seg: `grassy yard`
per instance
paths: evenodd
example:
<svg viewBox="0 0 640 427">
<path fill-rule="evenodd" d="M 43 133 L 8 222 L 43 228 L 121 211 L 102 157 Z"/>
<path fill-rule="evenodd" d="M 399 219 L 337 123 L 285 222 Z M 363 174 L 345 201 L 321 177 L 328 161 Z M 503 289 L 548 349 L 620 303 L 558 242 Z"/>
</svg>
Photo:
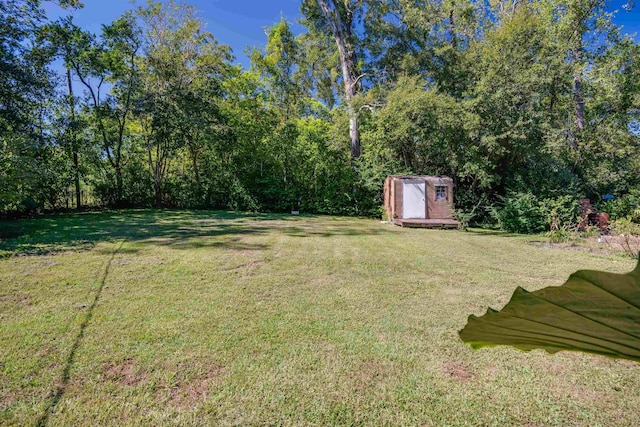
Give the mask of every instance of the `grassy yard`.
<svg viewBox="0 0 640 427">
<path fill-rule="evenodd" d="M 640 408 L 640 366 L 634 363 L 575 353 L 521 352 L 510 348 L 470 349 L 456 336 L 470 314 L 482 314 L 487 307 L 502 308 L 518 284 L 529 290 L 562 283 L 574 270 L 587 268 L 619 272 L 631 271 L 635 261 L 617 256 L 530 245 L 523 238 L 492 233 L 403 229 L 371 220 L 308 216 L 238 215 L 216 212 L 157 211 L 125 211 L 48 217 L 0 224 L 5 239 L 0 242 L 0 424 L 7 425 L 265 425 L 634 425 Z"/>
</svg>

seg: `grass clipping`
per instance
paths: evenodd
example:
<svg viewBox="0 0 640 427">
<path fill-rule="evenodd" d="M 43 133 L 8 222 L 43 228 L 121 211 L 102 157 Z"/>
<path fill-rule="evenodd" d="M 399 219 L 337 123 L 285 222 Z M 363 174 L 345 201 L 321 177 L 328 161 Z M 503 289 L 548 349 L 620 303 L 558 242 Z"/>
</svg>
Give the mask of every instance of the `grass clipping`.
<svg viewBox="0 0 640 427">
<path fill-rule="evenodd" d="M 635 270 L 627 274 L 618 274 L 587 270 L 576 271 L 562 286 L 545 288 L 531 293 L 518 287 L 507 305 L 500 312 L 490 309 L 481 317 L 469 316 L 467 325 L 459 333 L 462 340 L 475 348 L 498 345 L 509 345 L 522 350 L 543 349 L 551 353 L 565 350 L 592 353 L 640 362 L 640 258 Z"/>
</svg>

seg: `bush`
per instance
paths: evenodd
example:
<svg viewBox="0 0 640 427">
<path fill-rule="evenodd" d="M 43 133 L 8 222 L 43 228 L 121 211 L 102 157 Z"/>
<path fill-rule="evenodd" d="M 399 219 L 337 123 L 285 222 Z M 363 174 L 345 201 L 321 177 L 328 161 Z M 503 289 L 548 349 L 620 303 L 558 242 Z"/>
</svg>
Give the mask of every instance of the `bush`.
<svg viewBox="0 0 640 427">
<path fill-rule="evenodd" d="M 611 222 L 609 227 L 611 234 L 617 235 L 621 235 L 640 236 L 640 225 L 633 222 L 630 217 L 626 217 L 615 220 Z"/>
<path fill-rule="evenodd" d="M 559 197 L 555 199 L 546 199 L 541 202 L 541 208 L 545 213 L 547 217 L 548 231 L 547 235 L 551 243 L 568 243 L 577 239 L 580 221 L 579 212 L 579 203 L 576 198 L 567 195 Z"/>
<path fill-rule="evenodd" d="M 599 209 L 601 212 L 605 212 L 609 214 L 611 219 L 614 220 L 623 219 L 627 217 L 633 222 L 640 223 L 640 190 L 635 189 L 618 198 L 613 199 L 601 204 Z"/>
<path fill-rule="evenodd" d="M 572 229 L 576 229 L 579 222 L 579 202 L 577 198 L 569 195 L 553 198 L 545 199 L 539 203 L 547 219 L 547 224 L 551 232 L 552 230 L 565 228 Z"/>
<path fill-rule="evenodd" d="M 549 242 L 554 243 L 566 243 L 573 242 L 577 237 L 577 233 L 569 228 L 558 228 L 550 230 L 547 234 L 548 239 L 549 237 Z"/>
<path fill-rule="evenodd" d="M 633 258 L 637 258 L 640 250 L 640 224 L 634 223 L 631 219 L 631 217 L 626 217 L 615 220 L 611 222 L 609 227 L 611 235 L 615 236 L 617 243 L 621 245 L 625 252 Z"/>
<path fill-rule="evenodd" d="M 502 199 L 502 206 L 493 210 L 493 215 L 497 219 L 499 227 L 503 230 L 508 232 L 528 234 L 529 233 L 538 233 L 544 231 L 546 227 L 546 218 L 545 213 L 536 197 L 531 193 L 513 193 Z"/>
<path fill-rule="evenodd" d="M 493 213 L 498 222 L 500 228 L 508 232 L 528 234 L 548 231 L 554 234 L 549 236 L 552 240 L 567 241 L 576 230 L 578 222 L 578 212 L 579 204 L 576 198 L 568 195 L 540 200 L 531 192 L 525 193 L 512 193 L 503 199 L 502 207 L 494 208 Z"/>
</svg>

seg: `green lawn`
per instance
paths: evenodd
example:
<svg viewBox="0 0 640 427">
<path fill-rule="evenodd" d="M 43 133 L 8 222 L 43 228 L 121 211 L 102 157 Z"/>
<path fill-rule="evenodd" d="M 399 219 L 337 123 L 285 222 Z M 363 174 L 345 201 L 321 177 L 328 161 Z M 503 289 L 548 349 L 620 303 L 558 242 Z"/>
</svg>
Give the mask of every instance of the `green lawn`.
<svg viewBox="0 0 640 427">
<path fill-rule="evenodd" d="M 524 238 L 493 233 L 405 229 L 370 220 L 329 217 L 230 214 L 217 212 L 157 211 L 125 211 L 48 217 L 0 224 L 5 240 L 0 241 L 0 424 L 13 425 L 202 425 L 634 425 L 640 408 L 640 366 L 632 362 L 576 353 L 546 354 L 540 351 L 527 353 L 504 347 L 473 351 L 456 336 L 470 314 L 482 314 L 487 307 L 502 308 L 518 284 L 530 290 L 562 283 L 574 270 L 587 268 L 619 272 L 630 271 L 636 262 L 623 257 L 529 245 Z"/>
</svg>

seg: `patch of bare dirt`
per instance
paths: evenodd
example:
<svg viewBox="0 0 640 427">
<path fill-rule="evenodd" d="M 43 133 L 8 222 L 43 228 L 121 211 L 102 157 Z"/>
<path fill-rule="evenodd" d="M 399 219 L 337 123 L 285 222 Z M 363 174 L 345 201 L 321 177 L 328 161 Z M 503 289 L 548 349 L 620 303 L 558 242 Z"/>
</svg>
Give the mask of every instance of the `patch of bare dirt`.
<svg viewBox="0 0 640 427">
<path fill-rule="evenodd" d="M 493 378 L 498 374 L 498 370 L 499 371 L 497 366 L 493 364 L 489 364 L 485 366 L 484 371 L 484 375 L 488 376 L 487 377 Z"/>
<path fill-rule="evenodd" d="M 384 374 L 385 366 L 379 361 L 366 361 L 361 365 L 359 370 L 354 375 L 356 383 L 364 387 L 369 385 L 382 377 Z"/>
<path fill-rule="evenodd" d="M 558 390 L 559 395 L 569 395 L 572 401 L 585 402 L 589 403 L 592 402 L 601 401 L 605 397 L 596 391 L 593 390 L 584 385 L 572 383 L 564 386 L 562 390 Z"/>
<path fill-rule="evenodd" d="M 4 410 L 10 406 L 15 402 L 16 398 L 12 392 L 8 389 L 9 388 L 5 386 L 0 388 L 0 411 Z M 4 362 L 0 361 L 0 384 L 9 384 L 9 380 L 3 369 L 4 367 Z"/>
<path fill-rule="evenodd" d="M 458 381 L 467 381 L 471 378 L 471 374 L 469 373 L 468 369 L 465 364 L 460 361 L 454 360 L 450 360 L 445 362 L 442 369 L 444 374 Z"/>
<path fill-rule="evenodd" d="M 103 369 L 103 374 L 106 379 L 124 386 L 134 387 L 149 380 L 146 374 L 139 372 L 134 361 L 127 359 L 118 364 L 108 363 Z"/>
<path fill-rule="evenodd" d="M 3 393 L 0 397 L 0 411 L 2 411 L 10 407 L 16 400 L 16 398 L 7 393 L 8 394 Z"/>
<path fill-rule="evenodd" d="M 4 294 L 0 296 L 0 304 L 5 304 L 15 306 L 17 305 L 22 307 L 27 308 L 32 306 L 32 297 L 28 295 L 24 294 Z"/>
<path fill-rule="evenodd" d="M 606 245 L 609 250 L 620 253 L 621 252 L 625 253 L 630 256 L 636 258 L 638 253 L 640 250 L 640 236 L 637 236 L 624 234 L 622 235 L 614 235 L 602 236 L 600 239 L 601 242 Z"/>
<path fill-rule="evenodd" d="M 223 366 L 213 364 L 203 375 L 188 379 L 180 379 L 177 383 L 170 387 L 164 387 L 156 391 L 156 399 L 169 403 L 172 406 L 179 409 L 186 409 L 196 406 L 201 402 L 206 399 L 209 393 L 220 380 L 226 371 Z"/>
</svg>

